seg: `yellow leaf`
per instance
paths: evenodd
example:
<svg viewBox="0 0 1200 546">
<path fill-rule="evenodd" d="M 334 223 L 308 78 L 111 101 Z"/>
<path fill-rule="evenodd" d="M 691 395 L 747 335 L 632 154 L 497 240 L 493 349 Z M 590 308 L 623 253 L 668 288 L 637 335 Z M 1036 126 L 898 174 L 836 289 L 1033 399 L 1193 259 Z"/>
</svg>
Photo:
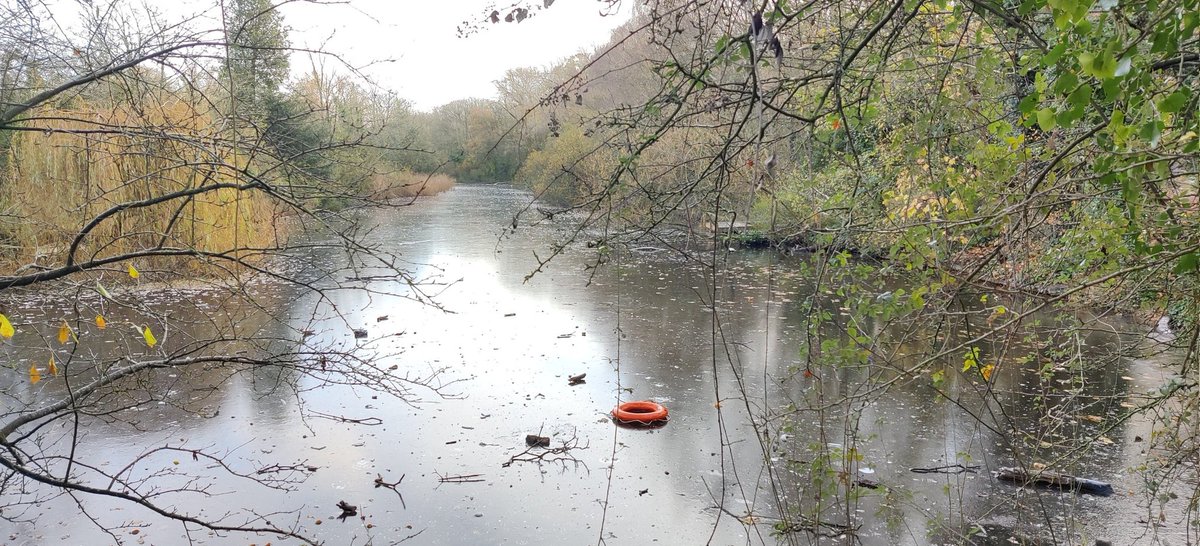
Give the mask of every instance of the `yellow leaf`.
<svg viewBox="0 0 1200 546">
<path fill-rule="evenodd" d="M 147 345 L 152 348 L 157 344 L 157 340 L 152 333 L 149 327 L 147 327 L 141 332 L 144 338 Z"/>
<path fill-rule="evenodd" d="M 41 379 L 41 374 L 35 364 L 31 364 L 29 369 L 29 373 L 31 384 L 37 384 Z"/>
<path fill-rule="evenodd" d="M 128 265 L 128 273 L 131 278 L 137 279 L 140 275 L 139 271 L 135 268 L 132 263 Z"/>
<path fill-rule="evenodd" d="M 64 321 L 60 326 L 57 337 L 60 344 L 65 344 L 70 337 L 71 331 L 69 325 Z"/>
<path fill-rule="evenodd" d="M 100 329 L 106 329 L 106 321 L 102 315 L 97 315 L 95 321 L 96 326 Z"/>
<path fill-rule="evenodd" d="M 4 314 L 0 313 L 0 336 L 7 338 L 12 338 L 15 333 L 15 329 L 9 320 Z"/>
<path fill-rule="evenodd" d="M 981 369 L 981 373 L 985 380 L 989 380 L 994 371 L 995 366 L 991 364 L 988 364 Z"/>
<path fill-rule="evenodd" d="M 51 356 L 49 361 L 48 368 L 48 372 L 52 375 L 58 375 L 58 368 L 56 364 L 55 360 L 53 356 Z"/>
</svg>

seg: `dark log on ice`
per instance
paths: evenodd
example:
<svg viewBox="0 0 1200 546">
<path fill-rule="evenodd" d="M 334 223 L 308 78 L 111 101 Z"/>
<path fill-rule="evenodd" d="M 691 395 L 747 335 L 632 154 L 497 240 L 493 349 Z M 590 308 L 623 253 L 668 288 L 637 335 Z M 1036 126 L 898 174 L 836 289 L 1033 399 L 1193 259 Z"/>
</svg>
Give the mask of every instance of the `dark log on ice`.
<svg viewBox="0 0 1200 546">
<path fill-rule="evenodd" d="M 550 444 L 550 438 L 541 436 L 534 434 L 528 434 L 526 438 L 526 442 L 528 446 L 543 447 L 548 447 Z"/>
<path fill-rule="evenodd" d="M 1022 469 L 1009 467 L 1001 467 L 994 474 L 997 479 L 1023 486 L 1031 485 L 1045 487 L 1055 488 L 1100 496 L 1109 496 L 1115 493 L 1113 487 L 1108 483 L 1044 470 L 1038 471 L 1027 471 Z"/>
</svg>

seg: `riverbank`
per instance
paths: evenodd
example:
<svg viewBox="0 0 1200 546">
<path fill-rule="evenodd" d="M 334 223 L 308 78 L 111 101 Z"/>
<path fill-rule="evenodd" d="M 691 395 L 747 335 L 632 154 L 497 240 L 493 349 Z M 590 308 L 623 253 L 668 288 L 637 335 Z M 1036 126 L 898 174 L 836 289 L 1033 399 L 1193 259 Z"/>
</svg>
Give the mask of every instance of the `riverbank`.
<svg viewBox="0 0 1200 546">
<path fill-rule="evenodd" d="M 57 186 L 21 188 L 9 183 L 1 201 L 9 203 L 14 217 L 28 220 L 0 226 L 0 237 L 7 243 L 0 255 L 0 276 L 15 277 L 60 268 L 69 261 L 81 263 L 96 259 L 99 254 L 109 257 L 126 254 L 135 268 L 146 271 L 198 271 L 207 266 L 195 256 L 184 254 L 188 265 L 180 266 L 179 252 L 145 253 L 152 248 L 190 249 L 200 253 L 228 254 L 237 249 L 255 249 L 254 255 L 279 246 L 296 230 L 296 210 L 282 209 L 263 193 L 230 188 L 201 192 L 180 206 L 142 204 L 135 194 L 106 193 L 106 198 L 120 197 L 126 201 L 107 205 L 87 199 L 88 192 L 70 188 L 66 177 L 55 178 Z M 375 175 L 358 190 L 358 201 L 383 204 L 440 194 L 454 187 L 457 181 L 448 175 L 402 171 L 385 175 Z M 85 211 L 90 224 L 80 228 L 79 219 L 67 211 Z M 346 206 L 343 199 L 333 203 L 335 210 Z M 127 267 L 118 263 L 116 268 L 124 272 Z M 62 199 L 51 199 L 52 194 L 61 194 Z"/>
<path fill-rule="evenodd" d="M 368 190 L 368 197 L 372 199 L 387 200 L 435 195 L 446 191 L 454 187 L 457 183 L 455 178 L 443 173 L 426 173 L 406 171 L 375 175 L 370 180 Z"/>
<path fill-rule="evenodd" d="M 1092 265 L 1081 264 L 1078 272 L 1055 267 L 1047 253 L 1024 248 L 1016 249 L 993 242 L 963 246 L 950 256 L 931 256 L 921 262 L 921 269 L 947 274 L 964 283 L 1011 296 L 1054 299 L 1075 309 L 1097 309 L 1120 314 L 1148 327 L 1154 327 L 1165 316 L 1173 330 L 1184 330 L 1195 322 L 1194 311 L 1179 302 L 1165 301 L 1166 290 L 1154 288 L 1154 284 L 1170 282 L 1169 271 L 1148 272 L 1141 283 L 1117 283 L 1089 280 L 1102 278 L 1105 271 L 1130 265 L 1120 262 Z M 876 244 L 872 245 L 833 238 L 826 232 L 808 231 L 773 231 L 750 225 L 741 229 L 728 231 L 722 238 L 723 243 L 731 247 L 760 250 L 773 249 L 785 255 L 846 252 L 857 258 L 870 260 L 883 266 L 901 265 L 894 256 L 895 250 Z"/>
</svg>

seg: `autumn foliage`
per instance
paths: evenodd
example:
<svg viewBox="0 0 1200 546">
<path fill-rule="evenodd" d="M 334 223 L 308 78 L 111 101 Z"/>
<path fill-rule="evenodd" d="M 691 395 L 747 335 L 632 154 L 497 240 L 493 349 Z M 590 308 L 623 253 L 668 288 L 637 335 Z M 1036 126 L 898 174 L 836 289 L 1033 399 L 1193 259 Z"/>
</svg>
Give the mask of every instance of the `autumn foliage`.
<svg viewBox="0 0 1200 546">
<path fill-rule="evenodd" d="M 8 237 L 19 243 L 5 258 L 10 263 L 61 264 L 70 245 L 89 220 L 113 208 L 177 192 L 238 180 L 235 165 L 246 165 L 248 157 L 240 155 L 219 132 L 220 124 L 216 114 L 175 96 L 164 96 L 135 110 L 129 105 L 39 109 L 35 114 L 44 130 L 17 133 L 9 150 L 8 178 L 18 183 L 4 185 L 1 198 L 19 221 L 6 225 Z M 149 248 L 165 241 L 168 246 L 214 251 L 231 247 L 235 241 L 244 245 L 274 244 L 271 231 L 257 228 L 271 216 L 268 203 L 253 194 L 229 188 L 200 193 L 185 201 L 122 210 L 113 221 L 99 223 L 83 238 L 79 247 L 79 260 Z"/>
</svg>

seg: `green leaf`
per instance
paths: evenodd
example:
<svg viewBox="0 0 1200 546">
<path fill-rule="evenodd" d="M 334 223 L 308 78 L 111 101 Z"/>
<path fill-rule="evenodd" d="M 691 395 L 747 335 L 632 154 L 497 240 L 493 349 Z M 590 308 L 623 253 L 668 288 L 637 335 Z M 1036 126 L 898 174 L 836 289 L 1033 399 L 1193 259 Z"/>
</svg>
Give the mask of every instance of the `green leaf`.
<svg viewBox="0 0 1200 546">
<path fill-rule="evenodd" d="M 1037 112 L 1037 120 L 1039 128 L 1043 131 L 1047 132 L 1052 130 L 1055 126 L 1055 113 L 1053 109 L 1047 108 L 1043 108 Z"/>
<path fill-rule="evenodd" d="M 1064 41 L 1059 43 L 1046 54 L 1042 58 L 1041 63 L 1043 67 L 1048 67 L 1057 64 L 1064 54 L 1067 48 L 1067 43 Z"/>
<path fill-rule="evenodd" d="M 1056 93 L 1067 93 L 1078 86 L 1078 79 L 1073 72 L 1065 72 L 1059 76 L 1055 82 L 1054 89 Z"/>
<path fill-rule="evenodd" d="M 1127 207 L 1135 206 L 1138 201 L 1141 194 L 1141 187 L 1131 179 L 1126 178 L 1121 181 L 1121 193 L 1122 197 L 1125 202 Z"/>
<path fill-rule="evenodd" d="M 1120 147 L 1123 147 L 1135 128 L 1129 126 L 1125 124 L 1125 113 L 1121 110 L 1114 110 L 1109 124 L 1108 129 L 1111 133 L 1115 144 Z"/>
<path fill-rule="evenodd" d="M 1186 103 L 1188 99 L 1187 94 L 1182 90 L 1178 90 L 1173 93 L 1158 103 L 1159 110 L 1163 112 L 1172 113 L 1176 113 L 1180 111 Z"/>
<path fill-rule="evenodd" d="M 1190 7 L 1185 1 L 1180 29 L 1183 36 L 1192 36 L 1197 27 L 1200 27 L 1200 14 L 1197 10 L 1195 2 L 1192 2 Z"/>
<path fill-rule="evenodd" d="M 1151 49 L 1151 53 L 1164 53 L 1178 50 L 1178 34 L 1172 29 L 1165 29 L 1158 28 L 1154 34 Z"/>
<path fill-rule="evenodd" d="M 1046 5 L 1046 0 L 1024 0 L 1018 8 L 1018 15 L 1025 16 L 1041 8 Z"/>
<path fill-rule="evenodd" d="M 1105 80 L 1114 77 L 1116 71 L 1117 65 L 1113 52 L 1117 46 L 1116 42 L 1110 42 L 1103 51 L 1099 55 L 1092 53 L 1085 52 L 1078 55 L 1078 60 L 1083 73 L 1094 77 L 1101 80 Z"/>
<path fill-rule="evenodd" d="M 1162 133 L 1163 126 L 1160 120 L 1155 119 L 1149 121 L 1143 125 L 1140 132 L 1140 136 L 1149 143 L 1152 148 L 1157 146 Z"/>
<path fill-rule="evenodd" d="M 715 51 L 718 55 L 723 53 L 726 49 L 728 45 L 730 38 L 727 34 L 720 37 L 717 41 L 715 45 Z"/>
<path fill-rule="evenodd" d="M 1018 105 L 1018 109 L 1023 115 L 1027 115 L 1033 113 L 1038 105 L 1040 98 L 1037 93 L 1028 95 L 1021 100 Z"/>
<path fill-rule="evenodd" d="M 1061 127 L 1068 128 L 1072 127 L 1084 114 L 1084 110 L 1082 106 L 1077 106 L 1058 113 L 1055 118 L 1057 125 Z"/>
<path fill-rule="evenodd" d="M 979 363 L 980 350 L 976 347 L 973 347 L 965 353 L 963 363 L 962 372 L 967 372 L 973 368 L 977 367 Z"/>
<path fill-rule="evenodd" d="M 1127 55 L 1123 57 L 1118 61 L 1114 74 L 1115 77 L 1122 77 L 1126 75 L 1130 72 L 1132 65 L 1131 57 Z"/>
<path fill-rule="evenodd" d="M 1060 31 L 1066 31 L 1072 27 L 1073 23 L 1071 16 L 1068 12 L 1059 10 L 1054 10 L 1054 20 L 1055 28 Z"/>
<path fill-rule="evenodd" d="M 1114 110 L 1111 115 L 1110 120 L 1109 128 L 1113 130 L 1117 130 L 1124 127 L 1125 113 L 1121 110 Z"/>
<path fill-rule="evenodd" d="M 1116 100 L 1121 95 L 1120 81 L 1116 79 L 1108 79 L 1103 82 L 1102 87 L 1104 101 L 1110 103 Z"/>
<path fill-rule="evenodd" d="M 1083 84 L 1076 88 L 1068 97 L 1068 103 L 1075 107 L 1081 108 L 1087 106 L 1091 99 L 1092 95 L 1092 88 L 1086 84 Z"/>
<path fill-rule="evenodd" d="M 1197 270 L 1200 266 L 1200 254 L 1194 252 L 1181 255 L 1174 269 L 1174 273 L 1179 274 Z"/>
<path fill-rule="evenodd" d="M 1086 52 L 1078 54 L 1077 59 L 1083 73 L 1094 76 L 1094 71 L 1093 67 L 1096 57 L 1094 54 Z"/>
</svg>

